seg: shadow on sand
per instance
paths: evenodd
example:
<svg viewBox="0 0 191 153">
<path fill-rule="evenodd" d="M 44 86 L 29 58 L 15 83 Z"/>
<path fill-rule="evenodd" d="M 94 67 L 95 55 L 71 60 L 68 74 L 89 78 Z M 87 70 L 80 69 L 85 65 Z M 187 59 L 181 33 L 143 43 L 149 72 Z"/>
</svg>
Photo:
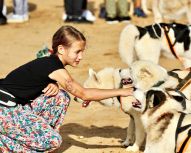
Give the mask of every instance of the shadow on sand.
<svg viewBox="0 0 191 153">
<path fill-rule="evenodd" d="M 77 136 L 77 137 L 82 136 L 85 138 L 98 137 L 108 138 L 125 139 L 126 133 L 126 128 L 122 129 L 124 128 L 113 126 L 109 126 L 99 127 L 93 126 L 89 127 L 85 127 L 81 125 L 73 123 L 68 124 L 64 125 L 63 125 L 60 131 L 61 134 L 63 139 L 63 143 L 62 143 L 60 148 L 52 152 L 53 153 L 60 153 L 65 151 L 72 146 L 75 146 L 84 148 L 88 149 L 101 148 L 99 149 L 104 148 L 121 147 L 120 145 L 110 145 L 92 144 L 87 144 L 76 140 L 70 137 L 71 134 Z"/>
</svg>

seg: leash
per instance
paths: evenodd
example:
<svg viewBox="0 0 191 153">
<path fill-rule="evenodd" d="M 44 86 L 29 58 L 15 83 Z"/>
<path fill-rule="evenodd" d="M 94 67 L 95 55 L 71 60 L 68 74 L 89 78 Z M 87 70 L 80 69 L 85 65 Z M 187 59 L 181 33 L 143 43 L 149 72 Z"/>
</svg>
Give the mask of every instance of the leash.
<svg viewBox="0 0 191 153">
<path fill-rule="evenodd" d="M 191 129 L 189 129 L 186 139 L 185 139 L 178 149 L 178 151 L 176 151 L 177 150 L 176 146 L 178 137 L 178 133 L 179 134 L 191 127 L 191 124 L 190 124 L 183 126 L 182 127 L 182 123 L 185 117 L 185 113 L 181 112 L 179 113 L 181 113 L 179 118 L 176 130 L 175 137 L 175 150 L 174 152 L 179 153 L 184 153 L 187 149 L 189 145 L 191 142 Z"/>
<path fill-rule="evenodd" d="M 191 71 L 189 71 L 189 72 L 185 78 L 177 85 L 176 89 L 180 91 L 183 91 L 187 86 L 191 84 Z"/>
<path fill-rule="evenodd" d="M 177 73 L 174 72 L 177 70 L 181 70 L 179 69 L 175 69 L 167 72 L 169 76 L 171 76 L 177 79 L 179 83 L 184 79 L 182 79 L 180 78 Z"/>
<path fill-rule="evenodd" d="M 184 111 L 186 108 L 186 100 L 184 100 L 188 98 L 180 91 L 176 89 L 166 88 L 165 89 L 166 91 L 169 96 L 174 99 L 182 105 Z M 170 91 L 174 91 L 180 94 L 183 98 L 183 100 L 181 101 L 176 100 L 169 92 Z"/>
<path fill-rule="evenodd" d="M 183 60 L 177 55 L 175 49 L 174 48 L 175 42 L 173 45 L 170 38 L 168 34 L 169 30 L 170 29 L 166 26 L 165 26 L 163 27 L 165 36 L 170 49 L 172 53 L 175 57 L 177 59 L 182 63 L 183 63 Z"/>
<path fill-rule="evenodd" d="M 185 70 L 189 71 L 189 72 L 185 78 L 183 79 L 180 78 L 177 73 L 173 72 L 179 69 L 171 70 L 173 71 L 168 71 L 168 75 L 169 75 L 177 79 L 179 83 L 176 88 L 176 90 L 181 91 L 182 92 L 187 86 L 191 84 L 191 68 L 188 68 Z"/>
</svg>

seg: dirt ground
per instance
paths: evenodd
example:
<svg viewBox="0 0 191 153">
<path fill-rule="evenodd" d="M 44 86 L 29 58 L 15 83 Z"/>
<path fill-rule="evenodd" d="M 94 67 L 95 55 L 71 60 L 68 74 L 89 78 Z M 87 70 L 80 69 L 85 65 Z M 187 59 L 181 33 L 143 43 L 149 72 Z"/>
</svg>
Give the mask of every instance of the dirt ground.
<svg viewBox="0 0 191 153">
<path fill-rule="evenodd" d="M 120 109 L 112 107 L 105 107 L 97 103 L 93 103 L 87 108 L 82 108 L 81 104 L 77 103 L 72 100 L 60 132 L 63 138 L 63 142 L 60 148 L 53 153 L 57 153 L 104 153 L 121 153 L 126 152 L 124 148 L 121 147 L 120 141 L 125 139 L 126 133 L 126 127 L 128 126 L 129 116 L 121 111 Z M 11 24 L 3 26 L 0 26 L 0 70 L 0 78 L 4 77 L 8 72 L 22 64 L 28 62 L 36 57 L 36 52 L 42 48 L 45 43 L 51 48 L 51 39 L 53 34 L 60 26 L 65 25 L 61 18 L 63 11 L 63 0 L 30 0 L 29 3 L 30 13 L 30 18 L 29 22 L 18 24 Z M 121 62 L 118 52 L 118 43 L 120 32 L 127 23 L 120 23 L 113 25 L 109 25 L 102 19 L 97 18 L 96 22 L 92 25 L 86 24 L 71 24 L 83 32 L 87 38 L 88 45 L 83 59 L 78 68 L 74 68 L 66 67 L 71 72 L 72 76 L 82 84 L 86 78 L 90 67 L 98 71 L 99 70 L 106 67 L 123 68 L 128 66 Z M 171 59 L 171 60 L 161 57 L 160 62 L 161 65 L 168 69 L 181 68 L 180 63 L 176 60 Z M 147 18 L 139 18 L 133 17 L 131 22 L 140 25 L 145 25 L 153 23 L 153 17 L 152 15 Z M 93 10 L 96 16 L 98 17 L 99 5 L 102 0 L 91 0 L 89 7 L 94 9 Z M 12 0 L 7 0 L 8 13 L 12 10 Z"/>
</svg>

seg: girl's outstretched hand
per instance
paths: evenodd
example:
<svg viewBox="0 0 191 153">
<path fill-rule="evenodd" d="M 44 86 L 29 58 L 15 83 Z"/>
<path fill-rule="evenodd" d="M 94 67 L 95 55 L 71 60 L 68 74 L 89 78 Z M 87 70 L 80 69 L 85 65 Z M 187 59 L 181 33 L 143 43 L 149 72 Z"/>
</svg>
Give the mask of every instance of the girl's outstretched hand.
<svg viewBox="0 0 191 153">
<path fill-rule="evenodd" d="M 53 96 L 57 95 L 59 91 L 59 87 L 58 86 L 56 83 L 50 83 L 46 86 L 48 87 L 46 87 L 41 91 L 43 92 L 45 96 Z"/>
<path fill-rule="evenodd" d="M 133 95 L 133 92 L 135 88 L 132 86 L 131 85 L 123 87 L 123 92 L 121 96 L 124 96 L 122 97 Z"/>
</svg>

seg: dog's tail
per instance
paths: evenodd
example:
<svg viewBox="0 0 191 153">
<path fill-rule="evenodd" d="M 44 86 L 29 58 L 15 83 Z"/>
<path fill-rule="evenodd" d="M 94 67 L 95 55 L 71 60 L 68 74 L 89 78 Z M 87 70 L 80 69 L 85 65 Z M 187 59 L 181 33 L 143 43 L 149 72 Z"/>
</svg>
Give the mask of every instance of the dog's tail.
<svg viewBox="0 0 191 153">
<path fill-rule="evenodd" d="M 124 62 L 129 65 L 134 61 L 135 61 L 136 57 L 136 55 L 134 51 L 135 42 L 136 38 L 140 34 L 137 27 L 136 26 L 132 24 L 128 24 L 122 31 L 120 35 L 119 46 L 119 53 L 122 60 Z"/>
</svg>

